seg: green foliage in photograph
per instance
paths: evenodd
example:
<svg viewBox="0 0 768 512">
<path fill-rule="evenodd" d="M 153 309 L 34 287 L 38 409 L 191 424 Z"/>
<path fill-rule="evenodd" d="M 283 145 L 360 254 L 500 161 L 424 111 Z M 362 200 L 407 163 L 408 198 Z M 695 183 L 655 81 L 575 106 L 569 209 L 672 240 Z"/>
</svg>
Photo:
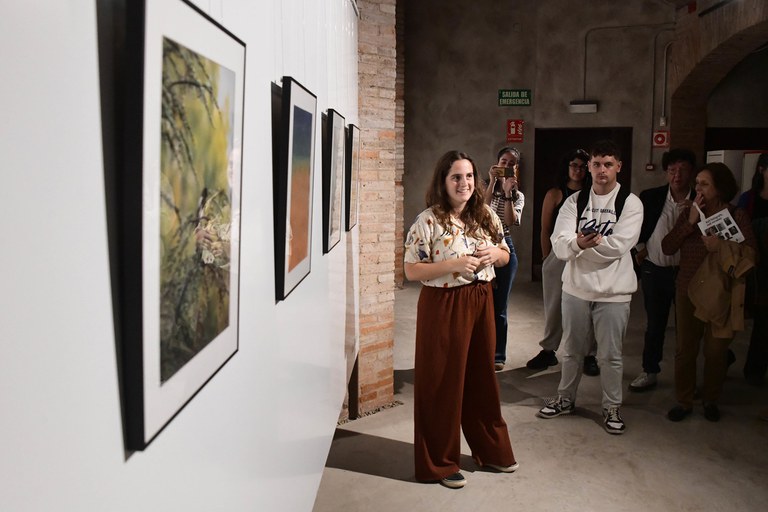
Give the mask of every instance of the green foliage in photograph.
<svg viewBox="0 0 768 512">
<path fill-rule="evenodd" d="M 160 195 L 160 296 L 161 381 L 165 382 L 229 325 L 231 200 L 230 154 L 232 145 L 235 73 L 169 39 L 163 39 Z"/>
</svg>

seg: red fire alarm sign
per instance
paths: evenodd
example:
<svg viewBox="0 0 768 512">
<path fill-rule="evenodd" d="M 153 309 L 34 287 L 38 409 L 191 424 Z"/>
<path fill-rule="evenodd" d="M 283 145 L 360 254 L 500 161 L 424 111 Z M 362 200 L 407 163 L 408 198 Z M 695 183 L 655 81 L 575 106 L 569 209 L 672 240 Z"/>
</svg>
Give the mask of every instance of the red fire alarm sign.
<svg viewBox="0 0 768 512">
<path fill-rule="evenodd" d="M 653 147 L 665 148 L 670 146 L 669 139 L 669 132 L 665 130 L 660 130 L 655 132 L 654 130 L 652 139 Z"/>
<path fill-rule="evenodd" d="M 519 143 L 523 142 L 523 129 L 524 121 L 517 119 L 507 119 L 506 136 L 506 142 L 515 142 Z"/>
</svg>

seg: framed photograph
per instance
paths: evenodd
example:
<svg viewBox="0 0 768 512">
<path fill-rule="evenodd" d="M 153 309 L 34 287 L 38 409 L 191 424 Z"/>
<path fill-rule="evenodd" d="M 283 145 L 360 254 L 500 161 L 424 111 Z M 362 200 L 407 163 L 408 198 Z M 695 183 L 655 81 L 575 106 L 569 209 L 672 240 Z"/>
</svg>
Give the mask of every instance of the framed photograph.
<svg viewBox="0 0 768 512">
<path fill-rule="evenodd" d="M 283 77 L 282 82 L 279 122 L 273 131 L 278 133 L 274 146 L 277 153 L 274 165 L 274 212 L 276 301 L 284 300 L 310 272 L 311 263 L 312 207 L 314 168 L 316 114 L 317 97 L 291 77 Z"/>
<path fill-rule="evenodd" d="M 360 161 L 360 130 L 355 124 L 349 124 L 347 130 L 346 158 L 345 177 L 345 224 L 345 229 L 348 231 L 357 224 L 358 210 L 359 177 Z"/>
<path fill-rule="evenodd" d="M 117 179 L 118 232 L 115 237 L 119 259 L 112 262 L 117 292 L 116 324 L 121 348 L 126 448 L 142 451 L 238 350 L 240 247 L 240 212 L 245 54 L 245 44 L 186 0 L 160 0 L 127 3 L 125 60 L 127 81 L 123 95 L 122 162 Z"/>
<path fill-rule="evenodd" d="M 323 223 L 324 229 L 323 252 L 328 253 L 340 241 L 342 225 L 342 198 L 345 162 L 345 118 L 333 109 L 329 109 L 327 115 L 325 136 L 323 138 Z"/>
</svg>

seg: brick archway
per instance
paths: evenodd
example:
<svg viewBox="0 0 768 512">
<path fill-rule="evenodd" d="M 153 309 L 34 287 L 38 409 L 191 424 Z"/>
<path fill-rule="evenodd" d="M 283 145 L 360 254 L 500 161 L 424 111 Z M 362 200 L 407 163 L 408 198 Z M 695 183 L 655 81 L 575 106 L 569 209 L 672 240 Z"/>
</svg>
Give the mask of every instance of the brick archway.
<svg viewBox="0 0 768 512">
<path fill-rule="evenodd" d="M 705 132 L 707 125 L 706 111 L 709 95 L 731 69 L 755 49 L 768 42 L 768 4 L 763 0 L 743 0 L 725 5 L 720 9 L 704 15 L 696 12 L 678 15 L 675 41 L 672 46 L 669 85 L 672 92 L 670 104 L 670 137 L 674 146 L 689 148 L 695 152 L 699 161 L 703 161 Z"/>
</svg>

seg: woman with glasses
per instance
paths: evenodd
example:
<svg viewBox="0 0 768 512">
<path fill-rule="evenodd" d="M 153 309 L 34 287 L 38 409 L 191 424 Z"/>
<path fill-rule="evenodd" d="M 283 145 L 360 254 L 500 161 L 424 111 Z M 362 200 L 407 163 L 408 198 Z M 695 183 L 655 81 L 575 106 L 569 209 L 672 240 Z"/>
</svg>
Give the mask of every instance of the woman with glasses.
<svg viewBox="0 0 768 512">
<path fill-rule="evenodd" d="M 520 192 L 518 182 L 521 153 L 516 147 L 503 147 L 497 154 L 497 164 L 491 167 L 489 171 L 489 178 L 484 195 L 485 203 L 491 207 L 501 220 L 504 230 L 504 238 L 510 249 L 509 264 L 496 269 L 496 284 L 493 291 L 495 321 L 496 345 L 494 363 L 494 370 L 499 371 L 503 370 L 506 358 L 507 335 L 508 325 L 508 299 L 517 270 L 518 262 L 510 232 L 510 226 L 519 226 L 525 202 L 524 194 Z"/>
<path fill-rule="evenodd" d="M 730 202 L 738 193 L 738 185 L 730 169 L 724 163 L 708 163 L 695 177 L 696 196 L 692 202 L 687 201 L 673 228 L 662 240 L 662 252 L 671 255 L 680 252 L 679 270 L 676 278 L 675 299 L 676 322 L 675 389 L 677 404 L 666 414 L 669 420 L 679 422 L 691 414 L 697 382 L 697 360 L 701 351 L 704 357 L 701 396 L 705 419 L 715 422 L 721 418 L 718 404 L 728 368 L 728 348 L 733 338 L 733 328 L 743 321 L 743 312 L 738 309 L 739 297 L 730 295 L 738 289 L 737 281 L 742 270 L 753 264 L 757 248 L 749 217 L 745 210 L 731 207 Z M 727 209 L 746 240 L 740 243 L 719 238 L 716 234 L 702 235 L 698 222 Z M 718 301 L 708 306 L 719 312 L 731 312 L 723 325 L 720 318 L 713 319 L 706 315 L 708 308 L 698 308 L 706 301 Z M 709 282 L 710 274 L 719 278 L 732 277 L 734 281 L 724 281 L 719 291 L 717 282 Z M 700 274 L 700 267 L 707 269 L 712 261 L 718 265 L 717 272 Z M 714 254 L 718 259 L 708 259 L 708 254 Z M 727 294 L 718 293 L 727 288 L 731 291 Z M 727 263 L 728 273 L 721 270 Z"/>
<path fill-rule="evenodd" d="M 550 239 L 559 210 L 567 198 L 589 184 L 589 174 L 587 170 L 589 155 L 583 149 L 574 149 L 561 162 L 557 180 L 557 186 L 548 190 L 542 203 L 541 231 L 540 240 L 543 260 L 542 269 L 542 282 L 545 324 L 544 336 L 539 343 L 543 349 L 525 365 L 530 369 L 541 370 L 559 364 L 555 352 L 559 347 L 563 332 L 561 318 L 562 275 L 566 262 L 556 258 L 553 253 Z M 599 374 L 599 367 L 595 358 L 596 348 L 595 343 L 584 361 L 584 373 L 594 376 Z"/>
</svg>

